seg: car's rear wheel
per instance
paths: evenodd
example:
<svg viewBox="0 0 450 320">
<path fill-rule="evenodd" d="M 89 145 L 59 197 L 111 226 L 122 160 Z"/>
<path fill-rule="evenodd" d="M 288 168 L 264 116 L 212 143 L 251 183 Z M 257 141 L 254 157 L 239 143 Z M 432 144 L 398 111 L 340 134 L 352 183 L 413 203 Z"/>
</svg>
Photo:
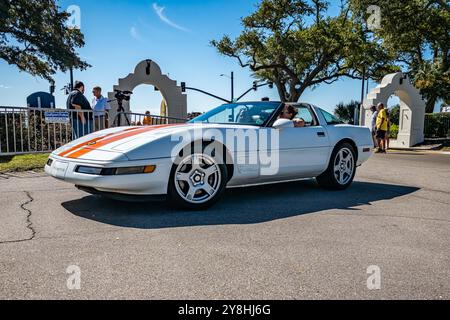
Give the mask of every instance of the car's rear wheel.
<svg viewBox="0 0 450 320">
<path fill-rule="evenodd" d="M 217 155 L 213 156 L 202 153 L 191 153 L 178 160 L 173 166 L 169 182 L 168 192 L 170 203 L 177 207 L 192 210 L 203 210 L 208 208 L 215 204 L 220 198 L 224 191 L 228 180 L 226 166 L 218 159 L 222 159 Z"/>
<path fill-rule="evenodd" d="M 355 149 L 350 143 L 344 142 L 335 148 L 332 155 L 328 169 L 320 176 L 316 178 L 316 179 L 320 186 L 330 190 L 345 190 L 352 184 L 356 173 L 356 160 L 357 158 Z"/>
</svg>

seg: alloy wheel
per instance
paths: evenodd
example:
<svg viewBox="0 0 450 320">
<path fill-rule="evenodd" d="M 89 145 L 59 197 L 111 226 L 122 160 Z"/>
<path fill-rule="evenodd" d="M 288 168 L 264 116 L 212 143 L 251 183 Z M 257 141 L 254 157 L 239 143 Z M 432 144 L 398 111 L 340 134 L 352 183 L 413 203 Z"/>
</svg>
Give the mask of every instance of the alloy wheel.
<svg viewBox="0 0 450 320">
<path fill-rule="evenodd" d="M 177 166 L 174 177 L 176 190 L 179 195 L 186 201 L 193 204 L 203 204 L 210 200 L 219 192 L 222 180 L 222 175 L 219 166 L 214 159 L 206 155 L 200 154 L 195 154 L 186 158 Z"/>
</svg>

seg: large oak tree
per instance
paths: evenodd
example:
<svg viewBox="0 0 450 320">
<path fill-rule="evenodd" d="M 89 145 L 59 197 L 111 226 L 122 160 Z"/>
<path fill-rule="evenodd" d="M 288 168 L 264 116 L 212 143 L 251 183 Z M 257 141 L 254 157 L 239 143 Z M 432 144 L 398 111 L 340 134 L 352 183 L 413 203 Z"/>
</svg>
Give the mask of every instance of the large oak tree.
<svg viewBox="0 0 450 320">
<path fill-rule="evenodd" d="M 82 61 L 76 52 L 77 48 L 84 46 L 84 38 L 80 30 L 68 27 L 67 22 L 69 14 L 60 10 L 54 0 L 0 0 L 0 57 L 10 64 L 15 65 L 21 70 L 46 79 L 50 81 L 57 70 L 66 71 L 70 68 L 79 69 L 84 69 L 89 66 L 86 62 Z"/>
<path fill-rule="evenodd" d="M 394 0 L 350 0 L 350 6 L 356 16 L 367 17 L 367 8 L 371 5 L 376 5 L 380 8 L 381 18 L 381 27 L 374 30 L 374 41 L 377 41 L 396 58 L 397 63 L 402 66 L 403 71 L 410 73 L 416 86 L 420 89 L 427 101 L 427 112 L 433 112 L 436 102 L 441 99 L 450 104 L 450 5 L 448 0 L 414 0 L 410 1 Z"/>
<path fill-rule="evenodd" d="M 276 85 L 282 101 L 297 102 L 306 89 L 325 83 L 332 83 L 343 77 L 361 80 L 364 68 L 368 77 L 379 79 L 386 73 L 399 70 L 391 64 L 392 57 L 379 44 L 368 37 L 368 33 L 363 24 L 356 22 L 347 6 L 342 6 L 339 16 L 331 17 L 327 15 L 328 2 L 320 0 L 305 1 L 301 0 L 262 0 L 254 13 L 242 19 L 244 30 L 236 39 L 226 36 L 219 40 L 213 40 L 212 44 L 222 54 L 236 59 L 242 67 L 248 67 L 257 78 L 273 81 Z"/>
</svg>

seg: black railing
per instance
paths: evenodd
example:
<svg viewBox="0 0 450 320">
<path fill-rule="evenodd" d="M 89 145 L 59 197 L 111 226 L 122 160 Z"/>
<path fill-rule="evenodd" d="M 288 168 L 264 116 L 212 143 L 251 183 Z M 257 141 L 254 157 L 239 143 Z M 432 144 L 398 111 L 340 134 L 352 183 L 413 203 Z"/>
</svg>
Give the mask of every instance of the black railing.
<svg viewBox="0 0 450 320">
<path fill-rule="evenodd" d="M 123 113 L 118 113 L 115 118 L 114 122 L 113 122 L 115 126 L 146 126 L 157 125 L 185 123 L 189 120 L 185 119 L 177 118 L 144 114 L 136 113 L 127 112 Z"/>
</svg>

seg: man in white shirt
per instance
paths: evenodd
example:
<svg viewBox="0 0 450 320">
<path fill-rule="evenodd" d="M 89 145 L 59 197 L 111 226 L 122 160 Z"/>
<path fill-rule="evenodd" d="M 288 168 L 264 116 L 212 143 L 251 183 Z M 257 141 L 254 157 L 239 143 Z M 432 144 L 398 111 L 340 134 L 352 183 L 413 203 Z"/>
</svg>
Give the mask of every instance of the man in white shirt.
<svg viewBox="0 0 450 320">
<path fill-rule="evenodd" d="M 376 126 L 377 118 L 379 113 L 377 107 L 372 105 L 371 110 L 373 113 L 371 121 L 371 130 L 375 148 L 379 147 L 378 146 L 377 140 L 376 137 L 377 133 Z"/>
<path fill-rule="evenodd" d="M 94 112 L 94 125 L 96 130 L 102 130 L 109 127 L 109 118 L 108 113 L 111 108 L 108 102 L 108 99 L 102 96 L 102 90 L 99 86 L 93 88 L 93 92 L 94 98 L 92 102 L 92 108 Z"/>
</svg>

